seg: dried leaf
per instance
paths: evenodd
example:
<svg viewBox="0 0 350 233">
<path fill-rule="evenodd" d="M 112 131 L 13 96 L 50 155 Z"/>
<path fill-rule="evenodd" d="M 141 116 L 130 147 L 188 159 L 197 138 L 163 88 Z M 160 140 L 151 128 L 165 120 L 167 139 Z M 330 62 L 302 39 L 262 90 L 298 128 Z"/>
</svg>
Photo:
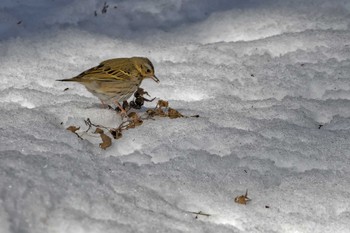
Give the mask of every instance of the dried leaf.
<svg viewBox="0 0 350 233">
<path fill-rule="evenodd" d="M 67 128 L 65 129 L 68 130 L 74 133 L 77 133 L 75 132 L 81 128 L 79 127 L 74 126 L 70 126 Z"/>
<path fill-rule="evenodd" d="M 237 196 L 234 200 L 235 202 L 239 204 L 243 204 L 245 205 L 250 201 L 251 201 L 250 197 L 249 199 L 247 195 L 248 195 L 248 191 L 247 189 L 245 195 Z"/>
<path fill-rule="evenodd" d="M 127 126 L 127 129 L 131 128 L 135 128 L 137 126 L 141 125 L 143 122 L 136 112 L 132 112 L 128 114 L 128 115 L 130 122 Z"/>
<path fill-rule="evenodd" d="M 136 121 L 140 119 L 136 112 L 132 112 L 128 114 L 129 119 L 133 121 Z"/>
<path fill-rule="evenodd" d="M 183 117 L 183 115 L 176 110 L 171 108 L 168 109 L 168 114 L 169 118 L 173 119 L 181 117 Z"/>
<path fill-rule="evenodd" d="M 75 134 L 76 134 L 76 136 L 82 140 L 84 139 L 77 133 L 75 132 L 77 131 L 81 128 L 79 127 L 74 126 L 70 126 L 67 128 L 65 129 L 68 130 Z"/>
<path fill-rule="evenodd" d="M 105 132 L 101 129 L 99 128 L 98 128 L 97 127 L 94 133 L 100 134 Z"/>
<path fill-rule="evenodd" d="M 95 134 L 96 133 L 100 134 L 101 140 L 102 138 L 102 143 L 99 144 L 100 148 L 104 149 L 104 150 L 109 147 L 111 146 L 112 142 L 111 138 L 105 134 L 103 130 L 99 128 L 96 128 Z"/>
<path fill-rule="evenodd" d="M 156 114 L 155 110 L 151 109 L 150 109 L 145 112 L 151 117 L 155 116 Z"/>
<path fill-rule="evenodd" d="M 169 105 L 168 101 L 160 100 L 159 100 L 157 104 L 157 107 L 162 108 L 163 107 L 167 108 Z"/>
<path fill-rule="evenodd" d="M 111 138 L 105 134 L 103 133 L 101 134 L 100 134 L 102 141 L 103 142 L 99 144 L 100 147 L 105 150 L 107 148 L 111 146 L 112 142 Z"/>
<path fill-rule="evenodd" d="M 161 108 L 157 108 L 155 111 L 155 115 L 158 116 L 162 117 L 166 117 L 167 115 Z"/>
</svg>

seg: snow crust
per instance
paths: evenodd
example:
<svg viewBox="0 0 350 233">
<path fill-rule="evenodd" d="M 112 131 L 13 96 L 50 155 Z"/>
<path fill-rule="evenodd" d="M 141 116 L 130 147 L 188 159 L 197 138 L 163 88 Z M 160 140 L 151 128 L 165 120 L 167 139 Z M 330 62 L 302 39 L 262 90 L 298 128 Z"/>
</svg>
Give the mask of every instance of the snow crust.
<svg viewBox="0 0 350 233">
<path fill-rule="evenodd" d="M 39 232 L 235 232 L 350 232 L 350 2 L 343 0 L 278 1 L 204 0 L 143 1 L 139 0 L 109 1 L 106 15 L 101 13 L 103 2 L 92 0 L 83 1 L 3 0 L 0 4 L 0 233 Z M 129 130 L 106 151 L 98 148 L 99 138 L 87 133 L 82 140 L 64 129 L 71 125 L 84 126 L 84 119 L 111 127 L 118 126 L 121 120 L 113 111 L 100 108 L 98 100 L 78 84 L 60 83 L 55 80 L 74 76 L 107 58 L 145 56 L 153 62 L 161 84 L 146 80 L 142 85 L 152 96 L 168 100 L 172 107 L 189 116 L 199 114 L 200 118 L 160 119 L 145 121 L 141 127 Z M 234 204 L 234 198 L 245 193 L 247 188 L 252 201 L 247 205 Z M 191 214 L 199 211 L 210 214 L 209 217 Z M 151 102 L 140 111 L 154 106 Z"/>
</svg>

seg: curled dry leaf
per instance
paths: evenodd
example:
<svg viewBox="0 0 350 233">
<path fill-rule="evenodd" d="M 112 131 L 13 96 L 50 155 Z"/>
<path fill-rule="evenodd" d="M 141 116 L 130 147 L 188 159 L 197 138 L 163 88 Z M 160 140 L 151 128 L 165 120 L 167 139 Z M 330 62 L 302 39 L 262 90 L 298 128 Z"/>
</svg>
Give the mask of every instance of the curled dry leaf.
<svg viewBox="0 0 350 233">
<path fill-rule="evenodd" d="M 128 114 L 129 119 L 130 121 L 128 125 L 127 124 L 127 129 L 132 128 L 134 128 L 138 126 L 142 125 L 143 121 L 141 119 L 137 114 L 136 112 L 132 112 Z"/>
<path fill-rule="evenodd" d="M 98 128 L 97 127 L 94 133 L 101 134 L 105 132 L 102 130 L 103 129 Z"/>
<path fill-rule="evenodd" d="M 155 115 L 158 116 L 162 117 L 166 117 L 167 115 L 161 108 L 157 108 L 155 111 Z"/>
<path fill-rule="evenodd" d="M 76 133 L 76 131 L 77 131 L 81 128 L 79 127 L 74 126 L 70 126 L 67 128 L 65 129 L 68 130 L 74 133 Z"/>
<path fill-rule="evenodd" d="M 181 113 L 174 109 L 170 108 L 168 110 L 168 117 L 172 119 L 179 118 L 179 117 L 183 117 L 183 115 Z"/>
<path fill-rule="evenodd" d="M 111 138 L 105 134 L 103 130 L 99 128 L 96 128 L 95 133 L 96 133 L 100 134 L 101 140 L 102 138 L 102 143 L 99 144 L 100 148 L 104 149 L 104 150 L 109 147 L 111 146 L 112 142 Z"/>
<path fill-rule="evenodd" d="M 245 195 L 237 196 L 234 200 L 235 202 L 239 204 L 243 204 L 245 205 L 250 201 L 252 200 L 249 198 L 248 197 L 248 191 L 247 189 Z"/>
<path fill-rule="evenodd" d="M 79 127 L 74 126 L 70 126 L 67 128 L 65 129 L 68 130 L 75 134 L 79 139 L 83 140 L 83 138 L 75 131 L 77 131 L 81 128 Z"/>
<path fill-rule="evenodd" d="M 169 105 L 168 101 L 160 100 L 159 100 L 157 104 L 157 107 L 160 108 L 165 107 L 166 109 Z"/>
</svg>

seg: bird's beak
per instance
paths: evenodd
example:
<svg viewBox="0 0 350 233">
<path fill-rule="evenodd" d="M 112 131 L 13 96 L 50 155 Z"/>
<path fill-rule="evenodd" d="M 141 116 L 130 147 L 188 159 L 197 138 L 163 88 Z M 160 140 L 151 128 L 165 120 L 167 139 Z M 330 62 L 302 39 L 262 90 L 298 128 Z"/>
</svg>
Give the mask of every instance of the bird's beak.
<svg viewBox="0 0 350 233">
<path fill-rule="evenodd" d="M 160 81 L 154 74 L 151 78 L 156 82 L 159 83 Z"/>
</svg>

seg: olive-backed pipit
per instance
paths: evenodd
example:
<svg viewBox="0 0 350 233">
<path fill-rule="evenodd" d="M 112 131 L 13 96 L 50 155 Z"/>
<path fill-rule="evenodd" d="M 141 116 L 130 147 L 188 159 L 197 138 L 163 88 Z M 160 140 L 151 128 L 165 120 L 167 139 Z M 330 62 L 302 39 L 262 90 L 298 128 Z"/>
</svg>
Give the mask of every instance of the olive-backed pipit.
<svg viewBox="0 0 350 233">
<path fill-rule="evenodd" d="M 105 102 L 113 101 L 122 111 L 122 113 L 126 113 L 120 103 L 126 100 L 137 90 L 144 78 L 150 78 L 159 83 L 159 79 L 155 76 L 154 67 L 148 58 L 138 57 L 132 57 L 130 58 L 119 58 L 107 60 L 102 62 L 97 66 L 87 70 L 72 78 L 68 79 L 56 80 L 59 81 L 69 81 L 78 82 L 83 85 L 93 94 L 98 97 L 105 107 Z"/>
</svg>

